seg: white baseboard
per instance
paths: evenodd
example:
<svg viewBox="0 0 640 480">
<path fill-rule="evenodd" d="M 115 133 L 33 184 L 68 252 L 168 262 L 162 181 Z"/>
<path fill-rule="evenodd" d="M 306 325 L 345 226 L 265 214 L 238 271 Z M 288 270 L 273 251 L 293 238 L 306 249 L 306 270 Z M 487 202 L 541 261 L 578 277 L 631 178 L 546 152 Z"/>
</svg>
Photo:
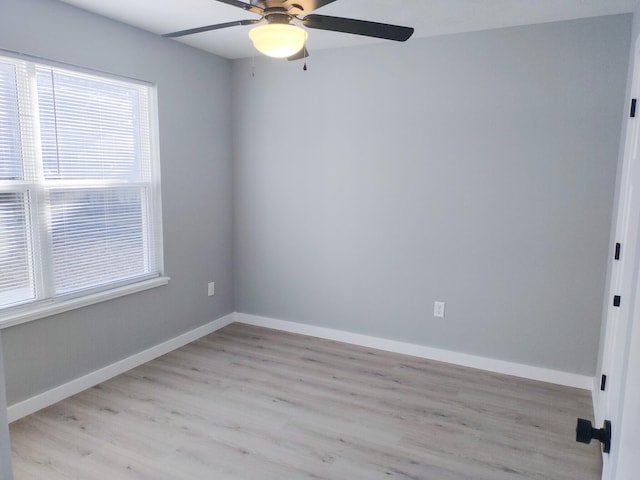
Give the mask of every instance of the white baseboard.
<svg viewBox="0 0 640 480">
<path fill-rule="evenodd" d="M 316 326 L 235 312 L 235 318 L 237 322 L 311 336 L 387 351 L 409 355 L 497 373 L 535 380 L 593 391 L 594 385 L 594 378 L 589 376 L 499 360 L 397 341 Z"/>
<path fill-rule="evenodd" d="M 155 346 L 35 396 L 7 407 L 8 421 L 12 422 L 78 393 L 203 337 L 236 321 L 242 323 L 327 339 L 387 351 L 409 355 L 509 375 L 588 390 L 595 396 L 595 379 L 588 376 L 498 360 L 419 345 L 310 325 L 241 313 L 234 312 Z"/>
<path fill-rule="evenodd" d="M 234 321 L 235 315 L 231 313 L 202 326 L 112 364 L 40 394 L 7 407 L 8 422 L 12 422 L 78 393 L 174 350 L 226 326 Z"/>
</svg>

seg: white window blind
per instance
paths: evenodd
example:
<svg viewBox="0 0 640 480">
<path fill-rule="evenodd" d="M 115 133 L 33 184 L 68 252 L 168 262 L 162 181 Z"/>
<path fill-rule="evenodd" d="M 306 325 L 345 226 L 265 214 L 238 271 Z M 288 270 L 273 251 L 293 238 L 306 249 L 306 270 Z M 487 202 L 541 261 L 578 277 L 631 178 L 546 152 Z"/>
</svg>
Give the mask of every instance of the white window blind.
<svg viewBox="0 0 640 480">
<path fill-rule="evenodd" d="M 0 309 L 43 300 L 50 300 L 117 287 L 159 276 L 162 266 L 158 160 L 153 154 L 151 86 L 98 76 L 0 56 L 0 272 Z"/>
</svg>

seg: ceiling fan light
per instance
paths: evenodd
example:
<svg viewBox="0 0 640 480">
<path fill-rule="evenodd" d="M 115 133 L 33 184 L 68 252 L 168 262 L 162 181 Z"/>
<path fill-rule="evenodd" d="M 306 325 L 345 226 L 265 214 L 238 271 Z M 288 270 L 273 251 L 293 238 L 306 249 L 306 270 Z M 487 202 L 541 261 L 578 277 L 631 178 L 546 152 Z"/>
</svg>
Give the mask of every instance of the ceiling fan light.
<svg viewBox="0 0 640 480">
<path fill-rule="evenodd" d="M 307 39 L 307 32 L 302 28 L 294 25 L 281 23 L 274 23 L 255 27 L 249 31 L 249 36 L 255 48 L 261 53 L 268 56 L 278 58 L 285 58 L 293 55 L 302 49 Z"/>
</svg>

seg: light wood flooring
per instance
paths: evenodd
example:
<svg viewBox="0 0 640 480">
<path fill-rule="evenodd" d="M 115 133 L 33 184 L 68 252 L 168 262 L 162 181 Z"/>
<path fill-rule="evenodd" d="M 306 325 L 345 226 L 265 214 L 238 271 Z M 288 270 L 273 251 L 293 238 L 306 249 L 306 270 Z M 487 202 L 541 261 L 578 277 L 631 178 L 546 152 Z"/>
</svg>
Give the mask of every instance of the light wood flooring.
<svg viewBox="0 0 640 480">
<path fill-rule="evenodd" d="M 568 479 L 599 480 L 601 461 L 598 446 L 575 443 L 576 417 L 592 418 L 590 394 L 583 391 L 334 342 L 235 323 L 202 339 L 12 424 L 11 429 L 15 480 L 226 479 L 270 480 L 307 479 L 361 480 L 391 479 L 474 480 Z"/>
</svg>

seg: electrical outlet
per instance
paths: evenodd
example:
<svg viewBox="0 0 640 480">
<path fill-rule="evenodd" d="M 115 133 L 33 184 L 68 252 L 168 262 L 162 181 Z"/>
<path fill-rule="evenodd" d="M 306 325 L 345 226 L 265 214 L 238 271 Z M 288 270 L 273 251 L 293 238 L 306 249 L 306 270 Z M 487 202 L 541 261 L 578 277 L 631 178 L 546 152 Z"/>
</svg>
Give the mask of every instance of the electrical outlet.
<svg viewBox="0 0 640 480">
<path fill-rule="evenodd" d="M 208 296 L 213 296 L 215 293 L 215 282 L 212 282 L 208 283 Z"/>
<path fill-rule="evenodd" d="M 445 312 L 445 302 L 439 301 L 435 301 L 434 304 L 434 317 L 444 318 Z"/>
</svg>

